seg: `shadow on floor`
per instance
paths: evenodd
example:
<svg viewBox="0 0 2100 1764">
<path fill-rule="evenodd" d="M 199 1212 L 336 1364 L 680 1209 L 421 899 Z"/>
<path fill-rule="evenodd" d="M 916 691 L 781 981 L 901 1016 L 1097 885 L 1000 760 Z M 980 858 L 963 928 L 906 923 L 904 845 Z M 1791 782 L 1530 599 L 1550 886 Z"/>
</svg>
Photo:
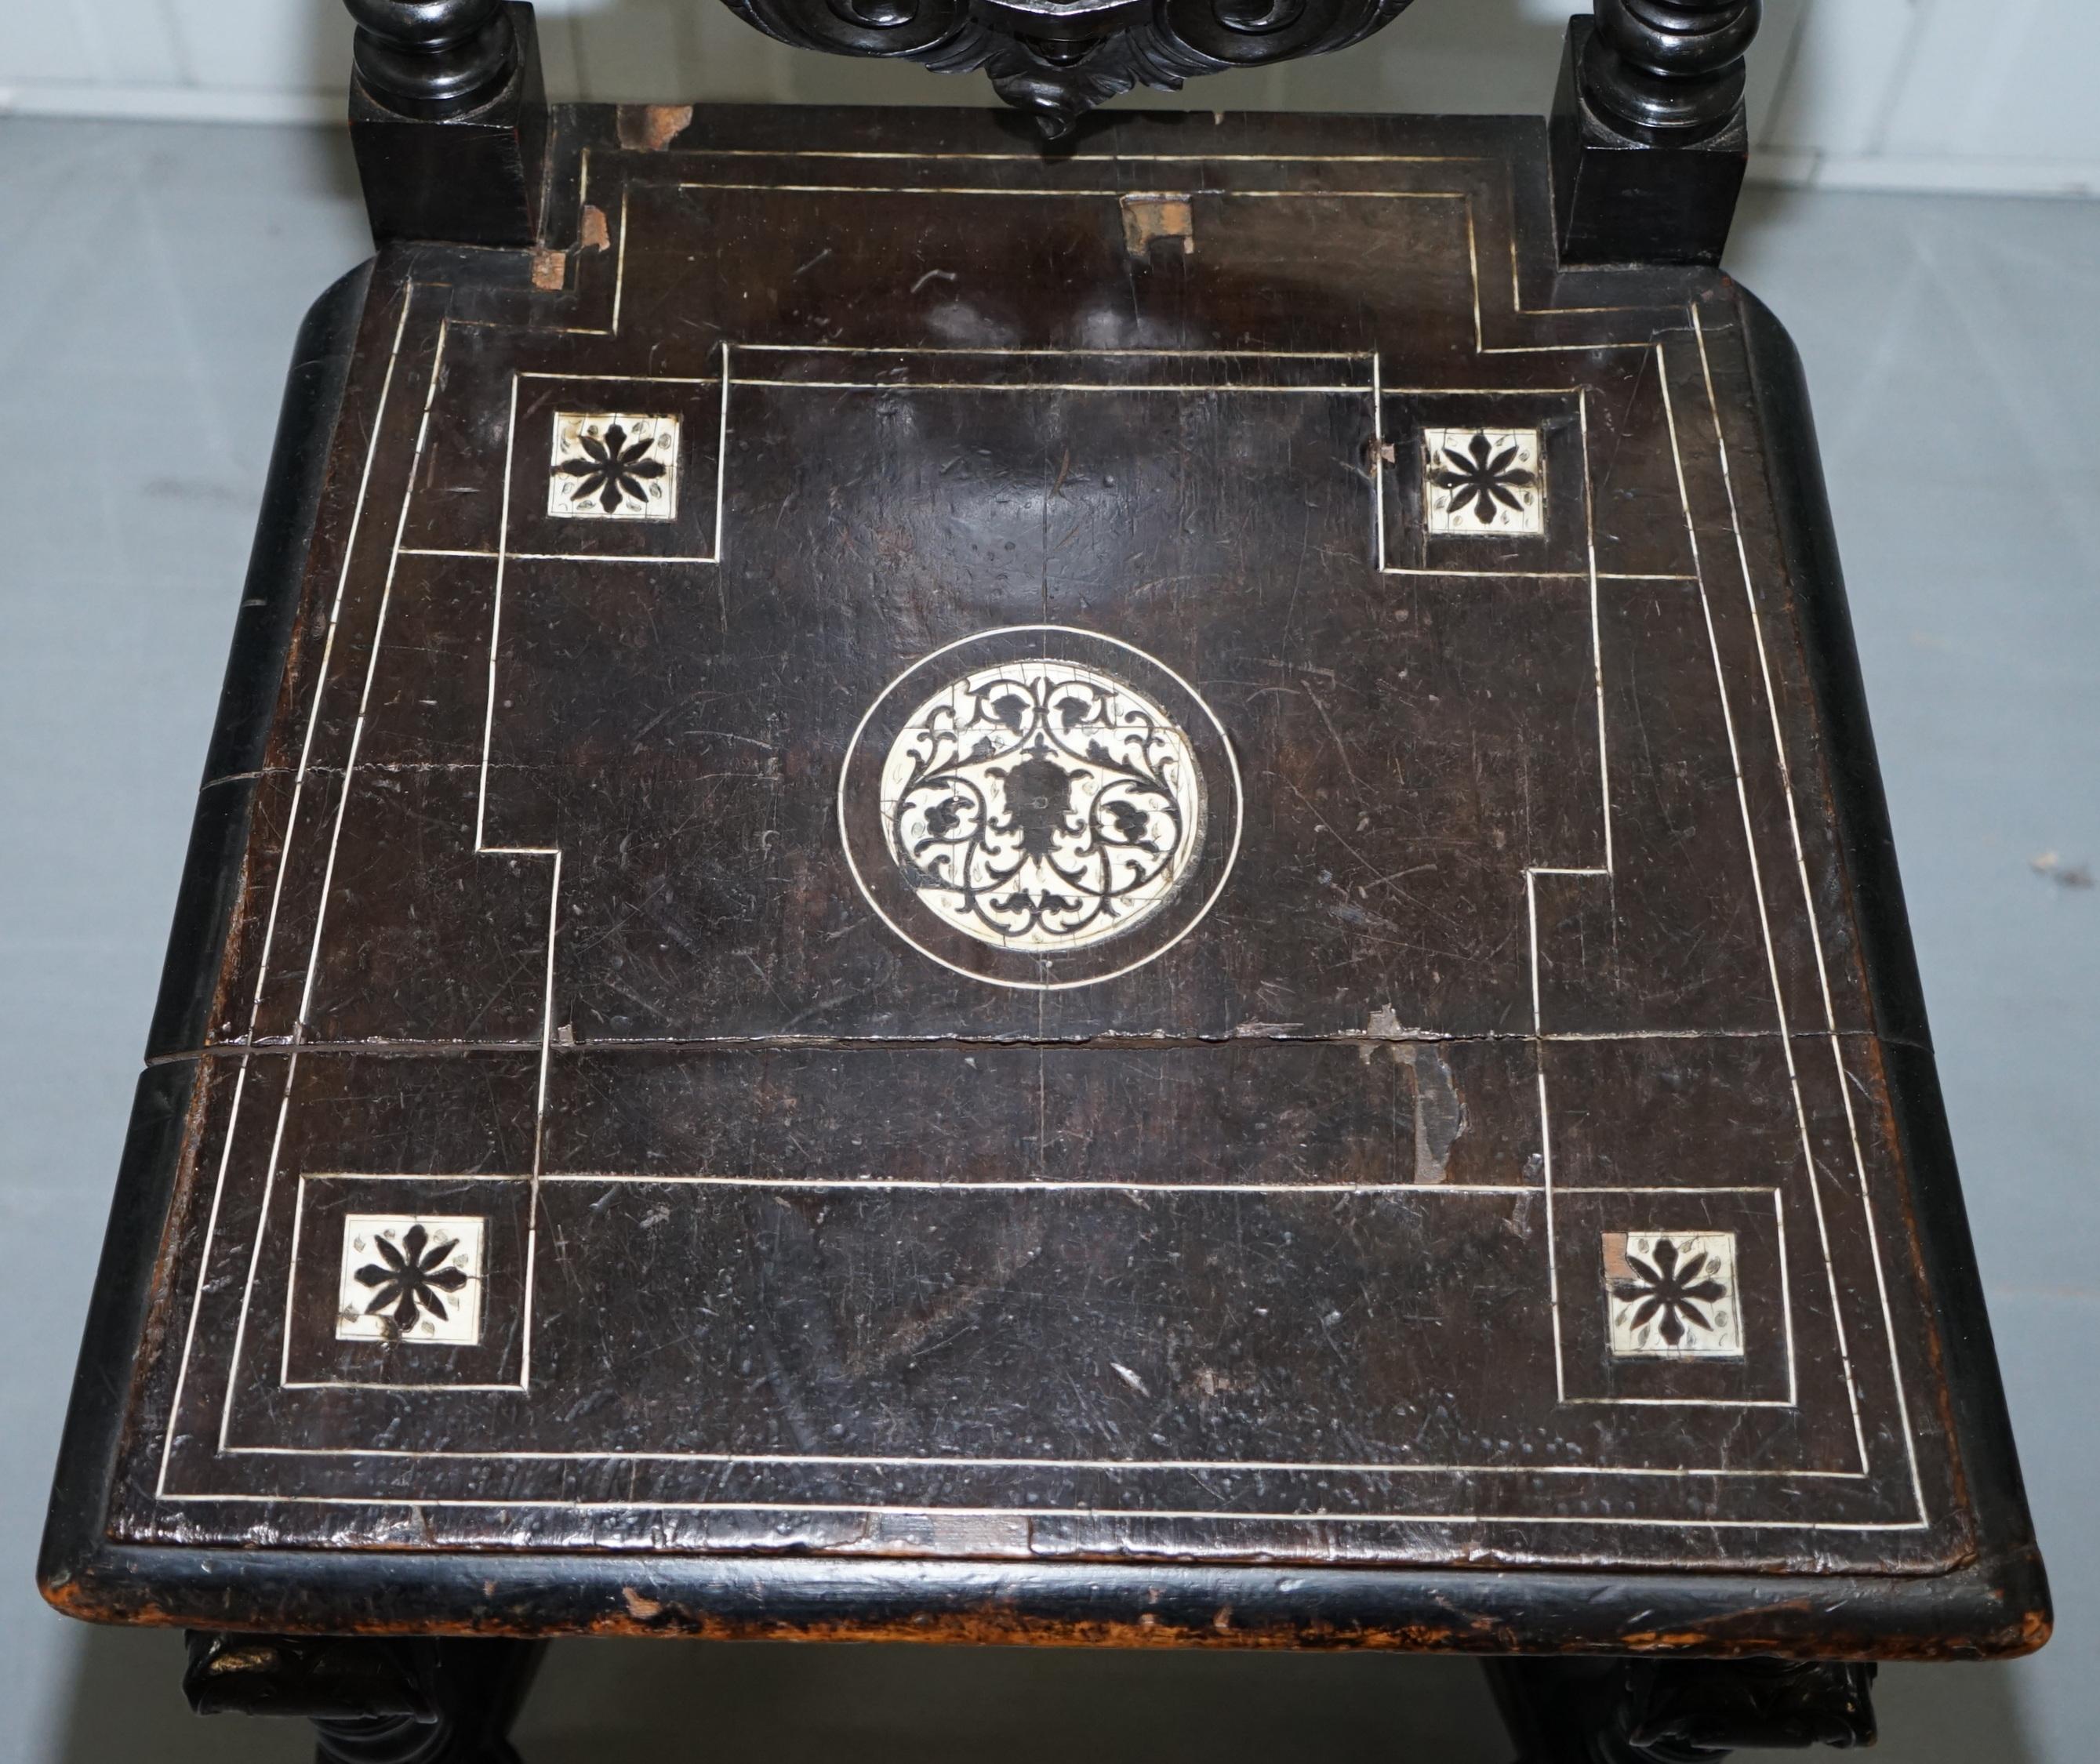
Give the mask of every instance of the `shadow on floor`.
<svg viewBox="0 0 2100 1764">
<path fill-rule="evenodd" d="M 577 1641 L 554 1648 L 517 1731 L 526 1764 L 597 1764 L 611 1755 L 726 1764 L 824 1764 L 845 1755 L 862 1764 L 1139 1764 L 1201 1757 L 1208 1764 L 1507 1764 L 1509 1750 L 1477 1665 L 1465 1660 L 1379 1656 Z M 189 1715 L 179 1690 L 183 1652 L 179 1631 L 81 1629 L 68 1715 L 52 1764 L 99 1764 L 138 1757 L 169 1764 L 300 1764 L 312 1755 L 302 1722 Z M 2010 1692 L 2010 1667 L 1916 1666 L 1885 1668 L 1877 1698 L 1884 1728 L 1878 1764 L 2020 1764 L 2031 1755 Z"/>
<path fill-rule="evenodd" d="M 1414 1760 L 1427 1764 L 1507 1764 L 1509 1751 L 1481 1674 L 1471 1661 L 1375 1656 L 865 1646 L 580 1642 L 554 1649 L 518 1732 L 528 1764 L 593 1764 L 609 1755 L 812 1764 L 849 1756 L 863 1764 L 1135 1764 L 1202 1757 L 1208 1764 Z"/>
<path fill-rule="evenodd" d="M 1105 1652 L 1030 1649 L 578 1641 L 554 1647 L 516 1732 L 526 1764 L 599 1764 L 608 1757 L 809 1764 L 850 1756 L 859 1764 L 1144 1764 L 1201 1757 L 1209 1764 L 1422 1761 L 1422 1764 L 1507 1764 L 1508 1750 L 1478 1668 L 1468 1661 L 1352 1655 Z M 143 1757 L 163 1764 L 301 1764 L 312 1755 L 303 1723 L 263 1718 L 192 1717 L 179 1692 L 183 1650 L 179 1631 L 80 1630 L 69 1709 L 51 1764 L 99 1764 Z"/>
</svg>

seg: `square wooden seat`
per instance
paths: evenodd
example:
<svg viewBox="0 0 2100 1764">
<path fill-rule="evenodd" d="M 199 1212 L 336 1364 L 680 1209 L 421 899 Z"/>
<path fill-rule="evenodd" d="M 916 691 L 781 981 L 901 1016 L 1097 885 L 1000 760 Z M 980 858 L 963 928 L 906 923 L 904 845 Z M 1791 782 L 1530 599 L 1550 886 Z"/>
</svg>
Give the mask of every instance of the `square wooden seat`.
<svg viewBox="0 0 2100 1764">
<path fill-rule="evenodd" d="M 229 1629 L 1358 1643 L 1409 1648 L 1858 1659 L 2020 1652 L 2048 1621 L 1947 1140 L 1798 368 L 1773 318 L 1713 268 L 1560 267 L 1542 124 L 1515 121 L 1132 115 L 1050 157 L 984 112 L 554 110 L 540 249 L 391 245 L 316 308 L 302 348 L 99 1285 L 44 1571 L 48 1595 L 79 1615 Z"/>
</svg>

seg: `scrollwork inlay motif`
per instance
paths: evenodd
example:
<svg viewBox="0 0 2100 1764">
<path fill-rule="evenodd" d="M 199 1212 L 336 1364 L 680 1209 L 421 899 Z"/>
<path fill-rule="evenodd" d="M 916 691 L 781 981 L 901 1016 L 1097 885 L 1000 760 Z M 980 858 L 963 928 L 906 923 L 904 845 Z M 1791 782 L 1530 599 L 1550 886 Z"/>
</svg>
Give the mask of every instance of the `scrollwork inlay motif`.
<svg viewBox="0 0 2100 1764">
<path fill-rule="evenodd" d="M 1069 660 L 1021 660 L 978 670 L 942 688 L 920 705 L 893 740 L 881 773 L 883 836 L 907 886 L 942 920 L 982 942 L 1020 951 L 1074 950 L 1136 928 L 1171 898 L 1202 840 L 1205 809 L 1202 773 L 1188 739 L 1158 704 L 1131 686 Z"/>
</svg>

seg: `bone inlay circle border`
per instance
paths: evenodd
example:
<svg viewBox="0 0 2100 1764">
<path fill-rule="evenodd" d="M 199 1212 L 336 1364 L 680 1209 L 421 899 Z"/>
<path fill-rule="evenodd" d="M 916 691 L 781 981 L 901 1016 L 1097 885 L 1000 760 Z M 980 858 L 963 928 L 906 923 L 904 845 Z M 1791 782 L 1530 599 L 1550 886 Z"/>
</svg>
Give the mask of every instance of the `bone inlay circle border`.
<svg viewBox="0 0 2100 1764">
<path fill-rule="evenodd" d="M 856 885 L 887 928 L 927 959 L 972 979 L 1016 990 L 1059 990 L 1113 980 L 1166 954 L 1207 916 L 1234 867 L 1243 820 L 1242 779 L 1224 725 L 1186 679 L 1132 644 L 1080 628 L 1024 624 L 978 633 L 929 653 L 892 679 L 855 726 L 841 764 L 837 800 L 841 845 Z M 992 827 L 990 875 L 1007 875 L 1002 902 L 1014 900 L 1012 883 L 1056 879 L 1045 838 L 1069 844 L 1067 868 L 1096 869 L 1095 887 L 1127 903 L 1110 911 L 1044 910 L 1041 886 L 1011 907 L 975 900 L 957 883 L 956 862 L 986 860 L 974 834 Z M 1065 829 L 1076 818 L 1089 831 L 1076 835 L 1030 823 L 1030 810 L 1005 788 L 1029 765 L 1043 770 Z M 1115 765 L 1149 774 L 1108 784 L 1078 778 L 1104 735 Z M 951 812 L 924 784 L 952 770 L 966 784 Z M 922 868 L 929 834 L 951 850 L 944 872 Z M 955 722 L 969 723 L 973 740 L 953 752 Z"/>
</svg>

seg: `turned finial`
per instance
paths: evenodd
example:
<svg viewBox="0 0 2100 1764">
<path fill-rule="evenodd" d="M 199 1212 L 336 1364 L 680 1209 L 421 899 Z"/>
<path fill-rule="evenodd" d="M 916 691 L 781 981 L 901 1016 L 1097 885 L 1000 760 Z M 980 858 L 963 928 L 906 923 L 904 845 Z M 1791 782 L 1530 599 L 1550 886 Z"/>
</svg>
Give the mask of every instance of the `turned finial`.
<svg viewBox="0 0 2100 1764">
<path fill-rule="evenodd" d="M 520 46 L 505 0 L 345 0 L 357 27 L 353 56 L 357 78 L 373 100 L 400 115 L 435 120 L 457 117 L 484 105 L 504 90 L 520 67 Z"/>
<path fill-rule="evenodd" d="M 1727 126 L 1742 99 L 1745 75 L 1745 57 L 1761 21 L 1762 0 L 1595 0 L 1595 27 L 1582 59 L 1583 92 L 1590 104 L 1630 133 L 1674 140 L 1696 139 Z"/>
</svg>

